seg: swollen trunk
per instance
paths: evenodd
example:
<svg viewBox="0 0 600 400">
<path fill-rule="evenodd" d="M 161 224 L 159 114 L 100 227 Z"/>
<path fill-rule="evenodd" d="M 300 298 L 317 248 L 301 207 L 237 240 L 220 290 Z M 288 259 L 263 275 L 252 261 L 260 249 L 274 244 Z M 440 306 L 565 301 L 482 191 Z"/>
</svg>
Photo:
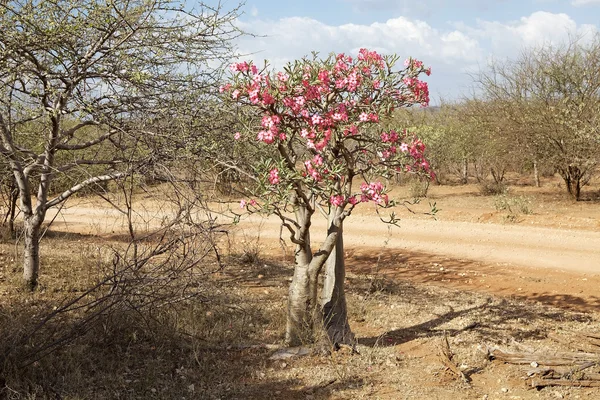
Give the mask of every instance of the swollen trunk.
<svg viewBox="0 0 600 400">
<path fill-rule="evenodd" d="M 348 322 L 347 311 L 347 306 L 345 296 L 345 271 L 343 237 L 343 228 L 340 224 L 335 246 L 325 264 L 325 276 L 321 300 L 321 304 L 323 316 L 323 322 L 329 338 L 334 347 L 338 348 L 340 344 L 355 345 L 355 339 Z M 333 222 L 330 216 L 330 224 Z M 331 215 L 335 214 L 332 210 Z"/>
</svg>

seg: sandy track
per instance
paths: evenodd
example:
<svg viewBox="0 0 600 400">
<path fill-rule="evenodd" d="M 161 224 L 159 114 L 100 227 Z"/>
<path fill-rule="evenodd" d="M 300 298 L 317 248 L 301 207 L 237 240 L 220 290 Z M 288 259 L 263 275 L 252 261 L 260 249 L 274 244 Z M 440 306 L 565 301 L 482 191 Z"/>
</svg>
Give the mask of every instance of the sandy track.
<svg viewBox="0 0 600 400">
<path fill-rule="evenodd" d="M 417 218 L 404 218 L 398 227 L 382 223 L 377 216 L 365 213 L 351 216 L 345 223 L 345 243 L 347 248 L 360 247 L 399 249 L 461 259 L 466 259 L 491 264 L 501 264 L 525 267 L 539 267 L 590 273 L 600 273 L 600 232 L 509 224 L 463 222 Z M 64 209 L 54 222 L 53 229 L 92 234 L 108 234 L 121 232 L 126 229 L 124 216 L 113 209 L 90 204 L 79 204 Z M 275 217 L 264 218 L 255 214 L 242 219 L 238 229 L 249 239 L 260 235 L 261 239 L 278 240 L 280 231 L 279 220 Z M 142 226 L 156 226 L 167 214 L 164 210 L 150 208 L 140 211 L 136 218 Z M 317 243 L 323 239 L 327 221 L 319 215 L 313 219 L 313 240 Z M 284 239 L 289 237 L 284 230 Z"/>
<path fill-rule="evenodd" d="M 511 224 L 463 222 L 404 216 L 399 227 L 386 225 L 365 209 L 346 220 L 344 235 L 349 272 L 371 274 L 375 271 L 394 280 L 406 280 L 504 296 L 521 298 L 582 311 L 597 311 L 600 307 L 598 288 L 600 284 L 600 232 L 589 230 L 579 230 Z M 126 230 L 125 220 L 122 214 L 101 204 L 80 203 L 71 205 L 56 218 L 52 229 L 101 236 L 109 238 Z M 243 249 L 243 239 L 252 243 L 259 237 L 263 255 L 276 260 L 282 256 L 279 240 L 280 227 L 277 217 L 263 218 L 257 215 L 245 216 L 230 237 L 237 252 Z M 168 213 L 156 206 L 139 211 L 136 217 L 142 228 L 157 226 Z M 313 239 L 315 246 L 323 239 L 326 229 L 326 220 L 317 215 L 313 222 Z M 292 249 L 288 242 L 288 251 L 284 259 L 289 263 Z M 284 239 L 289 237 L 284 230 Z"/>
<path fill-rule="evenodd" d="M 393 226 L 389 228 L 374 216 L 353 215 L 345 222 L 345 247 L 382 247 L 422 252 L 430 254 L 497 264 L 506 264 L 525 267 L 540 267 L 591 273 L 600 273 L 600 232 L 556 229 L 525 226 L 415 219 L 404 219 L 398 227 Z M 263 219 L 253 216 L 241 222 L 240 226 L 250 237 L 250 232 L 260 231 L 263 238 L 276 239 L 279 233 L 278 222 L 275 218 Z M 319 217 L 313 224 L 317 232 L 324 232 L 326 228 L 325 221 Z M 320 240 L 320 236 L 315 236 L 315 240 Z"/>
</svg>

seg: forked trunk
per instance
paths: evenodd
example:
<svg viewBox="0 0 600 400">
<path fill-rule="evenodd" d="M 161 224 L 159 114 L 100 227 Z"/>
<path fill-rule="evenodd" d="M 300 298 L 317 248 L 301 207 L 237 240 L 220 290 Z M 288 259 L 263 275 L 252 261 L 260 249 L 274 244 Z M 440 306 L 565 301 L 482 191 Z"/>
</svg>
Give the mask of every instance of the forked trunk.
<svg viewBox="0 0 600 400">
<path fill-rule="evenodd" d="M 337 349 L 342 344 L 353 346 L 355 345 L 355 339 L 348 322 L 347 305 L 345 297 L 345 270 L 343 236 L 343 222 L 340 226 L 335 245 L 326 262 L 325 267 L 325 275 L 321 299 L 321 303 L 323 322 L 329 339 L 332 345 Z M 330 226 L 332 222 L 332 218 L 330 215 Z M 336 214 L 332 210 L 331 215 Z"/>
<path fill-rule="evenodd" d="M 580 199 L 583 174 L 581 170 L 575 166 L 568 166 L 567 168 L 560 171 L 562 177 L 565 182 L 568 193 L 577 201 L 581 200 Z"/>
<path fill-rule="evenodd" d="M 39 244 L 41 223 L 33 216 L 24 218 L 24 248 L 23 275 L 24 283 L 30 290 L 34 290 L 38 283 L 39 266 L 40 262 L 39 255 Z"/>
</svg>

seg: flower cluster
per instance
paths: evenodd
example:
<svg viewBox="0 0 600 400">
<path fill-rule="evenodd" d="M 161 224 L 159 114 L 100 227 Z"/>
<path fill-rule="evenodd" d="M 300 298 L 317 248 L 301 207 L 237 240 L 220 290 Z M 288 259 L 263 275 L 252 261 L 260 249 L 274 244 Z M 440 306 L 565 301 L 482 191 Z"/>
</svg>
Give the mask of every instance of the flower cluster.
<svg viewBox="0 0 600 400">
<path fill-rule="evenodd" d="M 379 134 L 372 128 L 396 108 L 418 104 L 427 105 L 429 101 L 428 84 L 418 79 L 421 73 L 429 75 L 430 71 L 421 61 L 410 58 L 402 71 L 392 72 L 394 58 L 384 57 L 374 51 L 361 49 L 356 58 L 343 54 L 332 55 L 326 60 L 302 60 L 288 66 L 284 72 L 268 73 L 266 69 L 260 70 L 252 63 L 244 62 L 231 64 L 232 80 L 219 89 L 229 99 L 258 109 L 262 116 L 260 129 L 254 131 L 258 141 L 267 145 L 278 144 L 277 151 L 293 152 L 294 163 L 290 163 L 290 155 L 279 154 L 286 162 L 278 166 L 286 165 L 286 171 L 270 167 L 265 171 L 266 179 L 274 191 L 279 183 L 287 183 L 296 177 L 334 206 L 370 201 L 383 205 L 388 204 L 381 183 L 367 185 L 360 194 L 340 193 L 339 181 L 344 179 L 351 164 L 366 168 L 362 173 L 376 166 L 405 171 L 429 171 L 429 165 L 424 157 L 424 145 L 406 133 L 393 131 Z M 234 138 L 247 140 L 254 136 L 235 133 Z"/>
<path fill-rule="evenodd" d="M 368 183 L 362 183 L 360 188 L 362 193 L 361 198 L 361 202 L 373 201 L 379 204 L 387 205 L 388 201 L 388 195 L 384 193 L 384 185 L 378 181 L 367 184 Z"/>
</svg>

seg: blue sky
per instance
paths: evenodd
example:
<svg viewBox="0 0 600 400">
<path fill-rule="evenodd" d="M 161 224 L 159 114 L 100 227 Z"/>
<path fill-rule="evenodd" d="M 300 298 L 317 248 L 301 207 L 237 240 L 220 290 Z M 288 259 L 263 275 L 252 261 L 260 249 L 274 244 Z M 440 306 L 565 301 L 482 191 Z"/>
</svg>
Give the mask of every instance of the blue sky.
<svg viewBox="0 0 600 400">
<path fill-rule="evenodd" d="M 251 55 L 244 58 L 259 61 L 268 59 L 275 68 L 280 68 L 287 62 L 309 54 L 314 50 L 324 53 L 334 52 L 356 53 L 362 46 L 385 53 L 395 53 L 404 58 L 410 56 L 421 59 L 432 68 L 432 76 L 428 79 L 433 100 L 436 104 L 440 98 L 456 99 L 469 93 L 472 85 L 469 74 L 485 68 L 491 58 L 499 59 L 514 58 L 525 48 L 545 44 L 559 44 L 567 41 L 569 37 L 580 36 L 589 41 L 600 29 L 600 0 L 412 0 L 319 0 L 276 1 L 272 0 L 247 0 L 238 23 L 244 30 L 263 36 L 255 38 L 245 37 L 238 42 L 239 52 Z M 228 0 L 225 6 L 234 6 L 234 0 Z"/>
</svg>

